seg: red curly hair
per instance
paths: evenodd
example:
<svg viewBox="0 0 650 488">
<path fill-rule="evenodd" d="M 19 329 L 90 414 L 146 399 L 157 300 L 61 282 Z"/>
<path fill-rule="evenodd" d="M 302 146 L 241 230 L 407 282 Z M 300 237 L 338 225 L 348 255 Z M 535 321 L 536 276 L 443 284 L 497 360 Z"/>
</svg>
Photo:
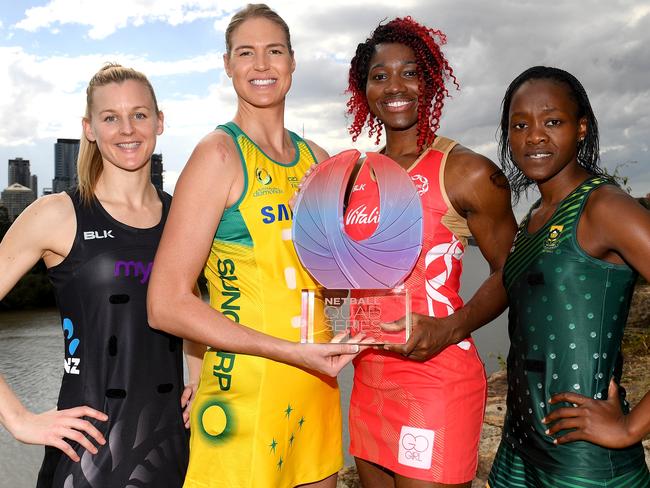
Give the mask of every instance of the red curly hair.
<svg viewBox="0 0 650 488">
<path fill-rule="evenodd" d="M 445 96 L 450 96 L 444 82 L 451 79 L 456 87 L 461 88 L 439 46 L 446 44 L 446 36 L 440 31 L 429 28 L 414 21 L 411 17 L 397 18 L 383 25 L 379 25 L 365 42 L 358 45 L 349 70 L 349 83 L 346 92 L 351 94 L 347 107 L 347 115 L 353 115 L 354 119 L 348 130 L 355 142 L 367 123 L 370 137 L 376 134 L 375 144 L 379 144 L 382 131 L 382 123 L 371 113 L 366 96 L 366 87 L 371 59 L 375 52 L 375 46 L 384 43 L 398 43 L 409 47 L 413 50 L 420 73 L 420 93 L 418 113 L 417 142 L 420 151 L 432 142 L 438 129 Z"/>
</svg>

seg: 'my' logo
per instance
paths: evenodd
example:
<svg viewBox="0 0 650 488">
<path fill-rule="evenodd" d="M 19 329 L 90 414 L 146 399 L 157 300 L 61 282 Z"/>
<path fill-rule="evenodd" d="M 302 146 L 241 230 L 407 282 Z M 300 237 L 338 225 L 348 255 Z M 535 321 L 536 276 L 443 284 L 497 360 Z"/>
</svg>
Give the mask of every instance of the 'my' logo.
<svg viewBox="0 0 650 488">
<path fill-rule="evenodd" d="M 83 236 L 84 240 L 104 239 L 107 238 L 115 238 L 112 234 L 112 230 L 105 230 L 101 231 L 85 231 L 83 232 Z"/>
<path fill-rule="evenodd" d="M 152 268 L 154 262 L 144 263 L 137 261 L 118 261 L 115 263 L 114 274 L 115 277 L 122 276 L 130 277 L 128 276 L 140 277 L 140 283 L 143 284 L 148 281 Z"/>
</svg>

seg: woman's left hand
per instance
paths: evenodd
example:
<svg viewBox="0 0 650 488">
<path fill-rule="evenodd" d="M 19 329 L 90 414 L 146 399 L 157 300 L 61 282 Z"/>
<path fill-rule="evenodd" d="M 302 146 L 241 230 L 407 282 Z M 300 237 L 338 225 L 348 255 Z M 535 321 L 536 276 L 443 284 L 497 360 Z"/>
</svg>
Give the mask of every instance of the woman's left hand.
<svg viewBox="0 0 650 488">
<path fill-rule="evenodd" d="M 182 417 L 183 415 L 183 421 L 186 428 L 189 429 L 190 425 L 190 415 L 192 403 L 195 397 L 198 386 L 198 383 L 190 383 L 185 386 L 181 398 L 181 407 L 183 410 Z"/>
<path fill-rule="evenodd" d="M 629 430 L 628 418 L 621 409 L 618 388 L 613 378 L 609 385 L 607 400 L 592 399 L 575 393 L 567 392 L 553 395 L 548 404 L 564 402 L 570 403 L 575 406 L 558 408 L 546 416 L 542 421 L 546 424 L 551 424 L 546 434 L 553 435 L 562 430 L 572 430 L 554 439 L 555 444 L 562 444 L 579 440 L 586 441 L 611 449 L 623 448 L 633 444 L 639 440 L 634 439 Z"/>
</svg>

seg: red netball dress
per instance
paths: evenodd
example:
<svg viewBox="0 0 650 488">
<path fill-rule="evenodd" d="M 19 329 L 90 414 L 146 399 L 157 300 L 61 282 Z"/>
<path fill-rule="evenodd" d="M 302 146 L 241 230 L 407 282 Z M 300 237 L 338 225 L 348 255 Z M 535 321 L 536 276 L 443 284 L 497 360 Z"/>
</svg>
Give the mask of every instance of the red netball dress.
<svg viewBox="0 0 650 488">
<path fill-rule="evenodd" d="M 393 353 L 374 349 L 366 351 L 355 360 L 355 371 L 349 418 L 352 455 L 385 467 L 406 477 L 450 484 L 467 482 L 475 477 L 479 442 L 486 397 L 486 379 L 483 365 L 471 337 L 457 344 L 450 346 L 426 362 L 415 362 Z M 412 293 L 412 312 L 433 317 L 447 317 L 463 305 L 459 293 L 463 254 L 470 233 L 465 220 L 454 210 L 445 191 L 444 170 L 448 155 L 457 142 L 438 136 L 434 142 L 413 164 L 408 171 L 418 190 L 423 205 L 423 247 L 415 267 L 404 283 Z M 367 165 L 362 165 L 350 196 L 345 216 L 345 229 L 351 237 L 359 240 L 369 237 L 377 227 L 380 209 L 378 188 Z"/>
</svg>

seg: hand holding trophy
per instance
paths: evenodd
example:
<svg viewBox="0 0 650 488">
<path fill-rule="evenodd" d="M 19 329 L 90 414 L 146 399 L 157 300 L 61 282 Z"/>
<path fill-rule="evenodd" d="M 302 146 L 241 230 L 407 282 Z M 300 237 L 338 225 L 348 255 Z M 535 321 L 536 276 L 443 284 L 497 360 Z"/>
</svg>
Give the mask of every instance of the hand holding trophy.
<svg viewBox="0 0 650 488">
<path fill-rule="evenodd" d="M 378 182 L 380 201 L 377 229 L 368 239 L 354 240 L 344 231 L 344 209 L 351 184 L 350 180 L 362 154 L 357 150 L 346 150 L 319 164 L 304 181 L 294 206 L 293 239 L 299 259 L 322 287 L 302 290 L 301 341 L 305 343 L 329 341 L 334 334 L 345 332 L 347 342 L 360 342 L 361 338 L 372 339 L 377 344 L 400 344 L 408 341 L 411 325 L 411 304 L 409 291 L 401 285 L 417 261 L 422 245 L 422 205 L 416 189 L 407 172 L 391 159 L 378 153 L 368 153 L 361 163 L 368 164 Z M 381 326 L 398 321 L 405 326 L 395 327 Z"/>
</svg>

